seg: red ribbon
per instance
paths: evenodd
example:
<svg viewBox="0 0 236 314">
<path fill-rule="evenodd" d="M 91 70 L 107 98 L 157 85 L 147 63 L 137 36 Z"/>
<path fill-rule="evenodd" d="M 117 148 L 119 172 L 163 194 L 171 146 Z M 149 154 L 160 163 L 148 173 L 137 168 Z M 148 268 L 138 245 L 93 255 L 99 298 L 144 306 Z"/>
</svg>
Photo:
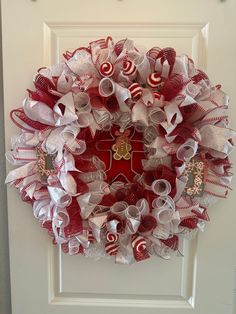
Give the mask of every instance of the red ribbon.
<svg viewBox="0 0 236 314">
<path fill-rule="evenodd" d="M 55 90 L 55 86 L 51 80 L 44 76 L 40 74 L 37 74 L 35 78 L 34 84 L 36 88 L 37 89 L 47 93 L 48 92 L 51 90 Z"/>
<path fill-rule="evenodd" d="M 170 101 L 174 98 L 180 93 L 184 86 L 183 78 L 182 75 L 178 74 L 176 74 L 169 78 L 165 81 L 163 86 L 161 92 L 164 96 L 166 101 Z"/>
<path fill-rule="evenodd" d="M 15 125 L 16 125 L 21 129 L 31 132 L 34 132 L 31 128 L 42 131 L 43 130 L 49 127 L 48 125 L 41 123 L 37 121 L 32 120 L 24 113 L 23 109 L 15 109 L 10 112 L 10 116 Z M 26 127 L 25 126 L 25 125 L 30 127 L 29 129 Z"/>
<path fill-rule="evenodd" d="M 177 126 L 170 134 L 170 136 L 176 136 L 173 142 L 179 144 L 183 144 L 187 139 L 192 138 L 196 140 L 198 140 L 198 138 L 194 135 L 197 133 L 198 129 L 192 126 L 190 123 L 185 122 L 178 125 Z"/>
<path fill-rule="evenodd" d="M 173 250 L 177 250 L 178 248 L 179 239 L 177 235 L 173 235 L 172 237 L 165 240 L 159 240 L 167 246 L 171 248 Z"/>
<path fill-rule="evenodd" d="M 171 188 L 170 196 L 172 197 L 175 195 L 176 191 L 176 174 L 170 169 L 167 166 L 162 165 L 158 166 L 156 170 L 152 171 L 146 171 L 144 175 L 144 179 L 147 184 L 150 185 L 151 185 L 154 180 L 160 179 L 164 179 L 168 181 L 171 185 L 172 190 Z"/>
<path fill-rule="evenodd" d="M 170 67 L 169 71 L 169 75 L 170 75 L 173 69 L 175 62 L 176 55 L 176 51 L 172 48 L 166 47 L 168 48 L 161 49 L 158 54 L 157 57 L 157 59 L 161 58 L 161 64 L 162 64 L 166 61 L 167 61 Z"/>
<path fill-rule="evenodd" d="M 28 89 L 27 90 L 29 94 L 29 97 L 33 100 L 45 103 L 47 105 L 52 109 L 56 103 L 58 97 L 57 97 L 50 95 L 46 92 L 39 89 L 35 90 L 37 91 L 32 91 Z"/>
<path fill-rule="evenodd" d="M 157 224 L 157 222 L 155 218 L 153 216 L 149 215 L 144 215 L 146 216 L 142 216 L 141 222 L 139 228 L 138 227 L 138 232 L 143 233 L 149 232 L 156 228 Z"/>
</svg>

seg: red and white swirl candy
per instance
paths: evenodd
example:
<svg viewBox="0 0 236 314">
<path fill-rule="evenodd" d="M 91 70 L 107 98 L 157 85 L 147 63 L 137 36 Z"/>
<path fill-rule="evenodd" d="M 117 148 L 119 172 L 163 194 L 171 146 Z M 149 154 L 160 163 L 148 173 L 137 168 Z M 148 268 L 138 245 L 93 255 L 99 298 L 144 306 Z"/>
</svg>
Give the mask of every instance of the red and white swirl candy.
<svg viewBox="0 0 236 314">
<path fill-rule="evenodd" d="M 157 72 L 153 72 L 155 73 L 151 73 L 148 77 L 147 80 L 147 84 L 152 88 L 154 88 L 160 85 L 160 84 L 162 80 L 161 76 Z"/>
<path fill-rule="evenodd" d="M 109 77 L 113 75 L 114 71 L 114 65 L 112 63 L 108 62 L 105 62 L 100 65 L 100 69 L 99 70 L 101 75 L 105 77 L 105 76 Z"/>
<path fill-rule="evenodd" d="M 124 62 L 123 67 L 123 74 L 127 76 L 135 74 L 136 70 L 136 66 L 135 65 L 131 60 L 128 60 Z"/>
<path fill-rule="evenodd" d="M 153 95 L 156 100 L 159 100 L 161 98 L 161 94 L 158 92 L 153 92 Z"/>
<path fill-rule="evenodd" d="M 105 250 L 107 254 L 113 256 L 111 255 L 116 255 L 118 253 L 119 247 L 117 244 L 118 243 L 108 243 L 110 242 L 106 243 L 105 248 Z"/>
<path fill-rule="evenodd" d="M 132 245 L 133 249 L 137 252 L 141 252 L 146 249 L 146 239 L 145 241 L 144 237 L 140 236 L 135 236 L 132 241 Z"/>
<path fill-rule="evenodd" d="M 93 243 L 95 239 L 93 235 L 93 234 L 92 230 L 89 230 L 88 233 L 88 241 L 91 243 Z"/>
<path fill-rule="evenodd" d="M 118 241 L 119 237 L 120 236 L 116 233 L 110 232 L 108 231 L 106 234 L 106 238 L 108 242 L 113 243 Z"/>
<path fill-rule="evenodd" d="M 135 82 L 136 83 L 131 84 L 128 89 L 129 89 L 129 90 L 131 94 L 132 99 L 135 100 L 139 99 L 142 95 L 142 88 L 139 84 Z"/>
</svg>

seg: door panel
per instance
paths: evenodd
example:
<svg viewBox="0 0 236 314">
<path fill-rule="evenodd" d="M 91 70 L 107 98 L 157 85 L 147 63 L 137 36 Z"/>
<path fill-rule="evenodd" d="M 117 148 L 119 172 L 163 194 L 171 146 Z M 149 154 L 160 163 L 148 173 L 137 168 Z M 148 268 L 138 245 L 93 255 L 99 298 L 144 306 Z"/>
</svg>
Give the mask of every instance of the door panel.
<svg viewBox="0 0 236 314">
<path fill-rule="evenodd" d="M 156 258 L 131 266 L 115 265 L 112 260 L 102 260 L 96 261 L 79 256 L 69 256 L 62 253 L 59 247 L 54 247 L 45 231 L 41 229 L 35 221 L 30 207 L 20 201 L 16 191 L 8 188 L 8 201 L 11 271 L 13 314 L 92 313 L 153 313 L 178 314 L 182 313 L 207 314 L 233 313 L 233 292 L 235 281 L 234 277 L 236 254 L 234 248 L 236 212 L 233 207 L 233 192 L 224 203 L 219 203 L 210 210 L 211 222 L 207 227 L 206 232 L 190 242 L 185 241 L 180 251 L 183 255 L 168 261 Z M 231 99 L 236 99 L 233 57 L 236 52 L 236 44 L 232 42 L 232 36 L 236 36 L 236 25 L 233 14 L 236 8 L 235 1 L 216 1 L 193 0 L 165 1 L 151 0 L 143 1 L 125 0 L 121 1 L 113 0 L 73 0 L 30 1 L 2 0 L 4 75 L 4 84 L 6 145 L 9 150 L 10 137 L 18 131 L 9 120 L 9 111 L 21 104 L 26 88 L 32 87 L 32 76 L 40 66 L 58 63 L 63 52 L 85 45 L 92 40 L 110 35 L 116 40 L 127 37 L 133 39 L 137 45 L 148 47 L 157 46 L 162 47 L 171 46 L 175 48 L 178 54 L 184 53 L 189 55 L 201 69 L 207 70 L 214 83 L 223 83 L 224 90 L 230 95 Z M 235 106 L 231 105 L 232 116 L 236 114 Z M 232 127 L 236 128 L 236 123 L 232 121 Z"/>
</svg>

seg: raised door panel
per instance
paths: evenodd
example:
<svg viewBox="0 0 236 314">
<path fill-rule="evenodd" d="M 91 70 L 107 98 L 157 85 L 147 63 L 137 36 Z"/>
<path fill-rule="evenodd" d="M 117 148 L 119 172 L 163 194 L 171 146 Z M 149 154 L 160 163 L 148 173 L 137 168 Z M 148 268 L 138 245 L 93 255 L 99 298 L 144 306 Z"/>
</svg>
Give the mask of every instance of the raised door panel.
<svg viewBox="0 0 236 314">
<path fill-rule="evenodd" d="M 236 236 L 235 227 L 236 214 L 232 195 L 224 204 L 220 203 L 210 210 L 211 221 L 205 233 L 190 242 L 185 241 L 180 251 L 180 256 L 168 261 L 157 258 L 133 266 L 114 265 L 112 260 L 102 260 L 96 261 L 78 256 L 69 256 L 62 253 L 59 247 L 52 246 L 51 241 L 45 231 L 40 229 L 32 214 L 30 206 L 22 203 L 16 191 L 8 188 L 8 204 L 12 298 L 13 314 L 75 314 L 79 313 L 98 314 L 102 313 L 159 314 L 180 314 L 184 313 L 209 314 L 233 313 L 233 298 L 235 259 L 234 240 Z M 133 38 L 138 45 L 148 47 L 157 46 L 164 47 L 168 46 L 175 47 L 178 54 L 184 53 L 189 55 L 201 69 L 205 69 L 216 84 L 222 82 L 231 99 L 235 99 L 235 72 L 234 61 L 236 50 L 235 42 L 231 39 L 236 35 L 234 14 L 236 7 L 235 0 L 217 1 L 193 0 L 144 0 L 67 0 L 41 0 L 33 1 L 2 0 L 4 95 L 6 146 L 9 150 L 10 137 L 18 131 L 10 122 L 9 115 L 10 110 L 20 105 L 26 89 L 32 87 L 32 76 L 40 66 L 57 63 L 65 50 L 72 50 L 93 40 L 111 35 L 116 40 L 126 37 Z M 231 105 L 230 114 L 235 116 L 235 107 Z M 232 127 L 236 128 L 234 120 Z"/>
<path fill-rule="evenodd" d="M 139 302 L 144 307 L 150 308 L 151 303 L 154 308 L 166 306 L 175 307 L 190 308 L 194 306 L 196 274 L 197 238 L 188 244 L 186 240 L 179 254 L 181 256 L 167 261 L 160 259 L 152 259 L 146 262 L 128 267 L 121 265 L 114 266 L 114 261 L 101 260 L 96 261 L 78 256 L 73 257 L 63 254 L 59 248 L 51 252 L 52 289 L 50 302 L 54 304 L 68 304 L 72 302 L 81 305 L 111 305 L 134 306 Z M 196 64 L 202 69 L 206 67 L 206 61 L 208 34 L 208 24 L 161 24 L 155 23 L 151 24 L 145 23 L 136 24 L 96 23 L 53 23 L 47 22 L 44 26 L 44 44 L 46 48 L 44 52 L 44 64 L 54 64 L 60 61 L 65 50 L 73 51 L 79 46 L 86 46 L 95 38 L 107 37 L 108 33 L 116 40 L 124 38 L 132 38 L 138 46 L 152 47 L 157 44 L 161 47 L 167 47 L 172 46 L 176 48 L 178 54 L 185 53 L 192 57 Z"/>
</svg>

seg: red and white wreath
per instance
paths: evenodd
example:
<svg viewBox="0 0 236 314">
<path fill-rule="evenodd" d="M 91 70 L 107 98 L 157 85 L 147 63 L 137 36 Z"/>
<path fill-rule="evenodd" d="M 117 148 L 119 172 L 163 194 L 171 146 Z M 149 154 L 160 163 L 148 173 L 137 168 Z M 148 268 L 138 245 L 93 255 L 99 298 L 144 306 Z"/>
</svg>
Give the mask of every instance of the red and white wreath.
<svg viewBox="0 0 236 314">
<path fill-rule="evenodd" d="M 35 90 L 27 90 L 28 94 L 21 107 L 12 111 L 10 115 L 15 124 L 21 129 L 21 133 L 12 139 L 12 149 L 6 154 L 7 160 L 18 167 L 8 174 L 6 182 L 17 188 L 23 201 L 32 204 L 34 215 L 53 238 L 53 242 L 61 245 L 63 252 L 95 257 L 113 256 L 116 262 L 127 264 L 147 259 L 153 254 L 167 259 L 178 250 L 181 240 L 199 230 L 203 231 L 205 222 L 209 220 L 206 208 L 218 199 L 226 197 L 231 179 L 229 156 L 233 149 L 232 138 L 236 133 L 228 128 L 228 98 L 219 85 L 212 87 L 206 74 L 195 68 L 193 61 L 185 55 L 177 56 L 174 49 L 154 47 L 147 51 L 136 47 L 132 40 L 126 39 L 115 42 L 109 37 L 91 42 L 88 47 L 82 47 L 64 54 L 65 60 L 53 66 L 40 68 L 34 78 Z"/>
</svg>

